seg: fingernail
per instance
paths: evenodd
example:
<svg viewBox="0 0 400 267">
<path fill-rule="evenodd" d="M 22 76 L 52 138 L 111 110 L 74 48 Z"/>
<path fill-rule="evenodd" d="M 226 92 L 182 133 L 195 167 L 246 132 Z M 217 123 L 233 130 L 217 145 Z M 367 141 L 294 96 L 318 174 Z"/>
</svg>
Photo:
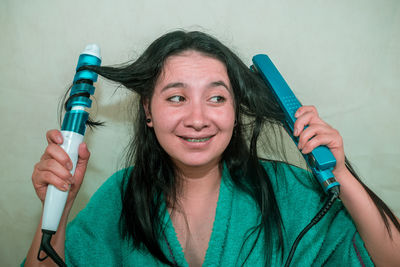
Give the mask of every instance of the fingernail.
<svg viewBox="0 0 400 267">
<path fill-rule="evenodd" d="M 68 170 L 72 170 L 72 166 L 73 167 L 71 163 L 69 161 L 66 165 L 66 166 Z"/>
<path fill-rule="evenodd" d="M 294 130 L 294 136 L 298 136 L 298 132 L 299 132 L 297 128 L 295 129 Z"/>
<path fill-rule="evenodd" d="M 63 187 L 64 191 L 65 191 L 69 190 L 69 185 L 68 184 L 64 184 Z"/>
</svg>

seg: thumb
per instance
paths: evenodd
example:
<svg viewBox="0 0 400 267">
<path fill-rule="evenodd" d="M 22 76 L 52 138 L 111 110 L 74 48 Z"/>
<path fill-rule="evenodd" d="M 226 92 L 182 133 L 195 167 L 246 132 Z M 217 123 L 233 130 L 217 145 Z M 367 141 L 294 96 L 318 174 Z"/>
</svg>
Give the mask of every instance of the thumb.
<svg viewBox="0 0 400 267">
<path fill-rule="evenodd" d="M 87 147 L 86 143 L 81 143 L 78 150 L 78 160 L 76 166 L 74 177 L 75 183 L 80 184 L 82 181 L 85 174 L 88 162 L 90 157 L 90 153 Z"/>
</svg>

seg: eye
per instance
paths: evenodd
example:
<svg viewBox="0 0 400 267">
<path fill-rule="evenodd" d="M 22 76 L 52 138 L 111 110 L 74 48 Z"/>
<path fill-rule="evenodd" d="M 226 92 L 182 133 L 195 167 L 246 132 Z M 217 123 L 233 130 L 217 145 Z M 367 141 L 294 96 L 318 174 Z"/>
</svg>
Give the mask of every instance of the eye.
<svg viewBox="0 0 400 267">
<path fill-rule="evenodd" d="M 216 103 L 222 103 L 226 101 L 226 98 L 222 96 L 214 96 L 210 98 L 210 101 Z"/>
<path fill-rule="evenodd" d="M 179 95 L 177 95 L 173 96 L 166 99 L 171 102 L 177 103 L 185 101 L 185 98 L 184 97 Z"/>
</svg>

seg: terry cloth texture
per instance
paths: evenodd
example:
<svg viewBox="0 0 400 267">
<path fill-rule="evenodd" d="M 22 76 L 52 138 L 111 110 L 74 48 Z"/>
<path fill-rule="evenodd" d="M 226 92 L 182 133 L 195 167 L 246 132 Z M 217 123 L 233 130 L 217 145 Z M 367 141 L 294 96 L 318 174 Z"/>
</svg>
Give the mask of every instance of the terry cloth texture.
<svg viewBox="0 0 400 267">
<path fill-rule="evenodd" d="M 68 266 L 164 266 L 146 251 L 133 249 L 129 242 L 120 237 L 119 224 L 121 212 L 121 185 L 123 172 L 119 171 L 107 180 L 92 197 L 89 203 L 68 226 L 66 236 L 66 260 Z M 226 166 L 224 166 L 213 229 L 203 266 L 241 266 L 250 251 L 256 236 L 252 235 L 244 242 L 249 232 L 259 221 L 259 211 L 252 198 L 235 187 L 232 182 Z M 325 217 L 304 236 L 299 245 L 292 261 L 292 266 L 374 266 L 356 229 L 352 220 L 340 201 L 337 201 Z M 292 245 L 298 234 L 310 221 L 322 206 L 325 200 L 323 191 L 306 170 L 281 163 L 263 162 L 262 164 L 269 175 L 283 220 L 284 228 L 284 250 L 283 261 L 285 261 Z M 165 255 L 180 266 L 188 266 L 184 254 L 167 211 L 164 218 L 166 229 L 161 245 Z M 264 266 L 263 234 L 262 233 L 244 266 Z M 279 249 L 275 248 L 270 266 L 282 266 L 282 256 Z"/>
</svg>

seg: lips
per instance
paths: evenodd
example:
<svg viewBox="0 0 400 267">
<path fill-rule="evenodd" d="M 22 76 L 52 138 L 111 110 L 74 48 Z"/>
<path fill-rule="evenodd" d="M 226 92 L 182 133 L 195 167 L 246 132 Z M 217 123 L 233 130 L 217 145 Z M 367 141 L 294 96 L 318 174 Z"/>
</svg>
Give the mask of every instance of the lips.
<svg viewBox="0 0 400 267">
<path fill-rule="evenodd" d="M 199 142 L 203 142 L 207 141 L 212 137 L 210 137 L 206 138 L 197 139 L 189 138 L 184 140 L 191 142 L 196 142 L 194 143 Z"/>
<path fill-rule="evenodd" d="M 188 142 L 195 143 L 205 142 L 211 139 L 214 135 L 210 135 L 212 136 L 199 137 L 195 137 L 179 136 L 179 137 L 184 140 Z"/>
</svg>

